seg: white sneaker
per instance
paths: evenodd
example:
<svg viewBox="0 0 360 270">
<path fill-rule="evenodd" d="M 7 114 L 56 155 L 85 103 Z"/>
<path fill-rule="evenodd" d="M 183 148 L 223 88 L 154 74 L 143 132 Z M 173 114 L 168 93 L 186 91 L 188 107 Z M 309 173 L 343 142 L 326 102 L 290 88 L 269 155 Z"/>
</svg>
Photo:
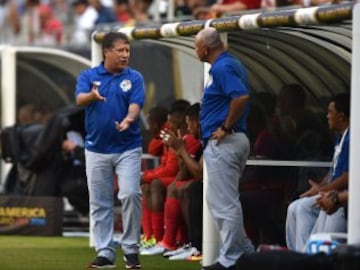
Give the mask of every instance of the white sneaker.
<svg viewBox="0 0 360 270">
<path fill-rule="evenodd" d="M 166 250 L 165 246 L 164 248 L 160 243 L 154 246 L 141 250 L 140 255 L 156 255 L 164 253 Z"/>
<path fill-rule="evenodd" d="M 169 256 L 169 260 L 185 260 L 189 257 L 194 255 L 195 253 L 199 253 L 197 249 L 194 247 L 189 247 L 191 248 L 184 249 L 182 253 L 177 254 L 170 257 Z"/>
<path fill-rule="evenodd" d="M 164 257 L 168 257 L 176 255 L 182 253 L 192 247 L 190 246 L 192 245 L 187 244 L 185 245 L 184 245 L 175 250 L 171 250 L 167 251 L 163 254 Z"/>
</svg>

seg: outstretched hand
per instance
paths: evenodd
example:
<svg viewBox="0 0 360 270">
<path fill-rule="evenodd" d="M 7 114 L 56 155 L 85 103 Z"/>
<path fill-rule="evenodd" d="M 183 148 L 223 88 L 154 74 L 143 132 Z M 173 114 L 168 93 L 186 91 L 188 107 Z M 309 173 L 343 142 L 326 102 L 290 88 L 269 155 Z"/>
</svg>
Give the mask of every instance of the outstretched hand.
<svg viewBox="0 0 360 270">
<path fill-rule="evenodd" d="M 98 85 L 94 83 L 92 88 L 91 91 L 92 94 L 95 100 L 101 101 L 105 102 L 106 100 L 106 98 L 100 95 L 99 90 L 99 89 Z"/>
</svg>

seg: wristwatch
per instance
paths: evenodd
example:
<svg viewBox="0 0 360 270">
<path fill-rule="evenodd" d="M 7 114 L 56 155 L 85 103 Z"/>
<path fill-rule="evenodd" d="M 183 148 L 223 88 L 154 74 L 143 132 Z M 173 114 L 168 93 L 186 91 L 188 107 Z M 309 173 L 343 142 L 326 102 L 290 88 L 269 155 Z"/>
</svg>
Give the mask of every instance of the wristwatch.
<svg viewBox="0 0 360 270">
<path fill-rule="evenodd" d="M 333 191 L 331 194 L 331 199 L 332 203 L 336 206 L 341 206 L 341 204 L 339 198 L 338 193 L 337 191 Z"/>
</svg>

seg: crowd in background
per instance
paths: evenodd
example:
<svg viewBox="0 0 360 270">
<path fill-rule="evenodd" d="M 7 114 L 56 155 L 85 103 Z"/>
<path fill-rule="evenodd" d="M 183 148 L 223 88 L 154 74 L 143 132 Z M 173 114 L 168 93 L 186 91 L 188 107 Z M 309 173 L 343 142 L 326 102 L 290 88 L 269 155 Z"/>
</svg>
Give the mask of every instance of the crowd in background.
<svg viewBox="0 0 360 270">
<path fill-rule="evenodd" d="M 0 0 L 0 42 L 5 44 L 53 46 L 64 45 L 81 46 L 88 45 L 90 36 L 94 29 L 100 26 L 108 25 L 115 26 L 121 25 L 126 26 L 153 24 L 157 19 L 164 20 L 168 19 L 169 0 L 75 0 L 71 1 L 65 0 Z M 223 16 L 223 14 L 251 9 L 273 9 L 277 7 L 292 5 L 305 7 L 315 5 L 337 3 L 342 0 L 217 0 L 174 0 L 174 12 L 171 17 L 176 21 L 187 19 L 204 19 Z"/>
</svg>

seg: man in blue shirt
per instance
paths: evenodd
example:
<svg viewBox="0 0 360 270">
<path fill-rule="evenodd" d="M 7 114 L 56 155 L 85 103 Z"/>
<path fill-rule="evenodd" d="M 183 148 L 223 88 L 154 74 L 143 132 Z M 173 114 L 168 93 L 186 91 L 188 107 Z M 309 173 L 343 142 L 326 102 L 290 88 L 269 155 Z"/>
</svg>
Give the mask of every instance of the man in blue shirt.
<svg viewBox="0 0 360 270">
<path fill-rule="evenodd" d="M 300 195 L 300 198 L 294 201 L 288 206 L 286 222 L 286 241 L 289 249 L 301 252 L 305 251 L 305 245 L 311 234 L 316 233 L 324 233 L 345 232 L 347 227 L 344 209 L 342 206 L 335 212 L 330 215 L 320 209 L 322 193 L 335 190 L 340 191 L 347 189 L 348 183 L 349 157 L 349 133 L 350 111 L 350 97 L 346 94 L 338 94 L 329 102 L 327 117 L 330 130 L 338 133 L 338 139 L 335 146 L 333 157 L 332 165 L 327 176 L 323 179 L 322 183 L 319 184 L 309 179 L 310 189 Z"/>
<path fill-rule="evenodd" d="M 97 253 L 96 259 L 87 266 L 91 268 L 114 268 L 116 256 L 115 245 L 113 241 L 114 214 L 113 210 L 114 178 L 116 174 L 119 187 L 118 198 L 121 203 L 121 207 L 123 226 L 123 236 L 121 242 L 121 246 L 125 255 L 124 260 L 127 268 L 141 268 L 138 256 L 138 244 L 140 237 L 141 205 L 140 176 L 141 168 L 142 140 L 140 132 L 139 115 L 145 99 L 145 90 L 143 77 L 139 72 L 128 67 L 130 55 L 130 44 L 127 36 L 121 33 L 111 33 L 105 35 L 102 42 L 102 49 L 104 60 L 100 65 L 82 72 L 78 78 L 75 95 L 77 104 L 85 107 L 85 126 L 87 134 L 85 140 L 86 171 L 88 182 L 92 231 L 95 249 Z"/>
<path fill-rule="evenodd" d="M 246 134 L 246 120 L 249 108 L 248 103 L 249 96 L 248 91 L 248 80 L 246 71 L 243 65 L 226 51 L 218 33 L 215 28 L 210 27 L 202 30 L 195 37 L 195 50 L 199 59 L 212 65 L 209 74 L 209 79 L 203 92 L 200 116 L 201 130 L 204 147 L 203 157 L 206 163 L 208 178 L 208 187 L 205 195 L 210 212 L 219 230 L 221 239 L 220 254 L 216 263 L 208 266 L 204 266 L 203 269 L 210 270 L 235 269 L 235 264 L 242 254 L 254 252 L 254 248 L 244 229 L 243 215 L 238 193 L 239 180 L 244 170 L 249 153 L 249 141 Z"/>
</svg>

